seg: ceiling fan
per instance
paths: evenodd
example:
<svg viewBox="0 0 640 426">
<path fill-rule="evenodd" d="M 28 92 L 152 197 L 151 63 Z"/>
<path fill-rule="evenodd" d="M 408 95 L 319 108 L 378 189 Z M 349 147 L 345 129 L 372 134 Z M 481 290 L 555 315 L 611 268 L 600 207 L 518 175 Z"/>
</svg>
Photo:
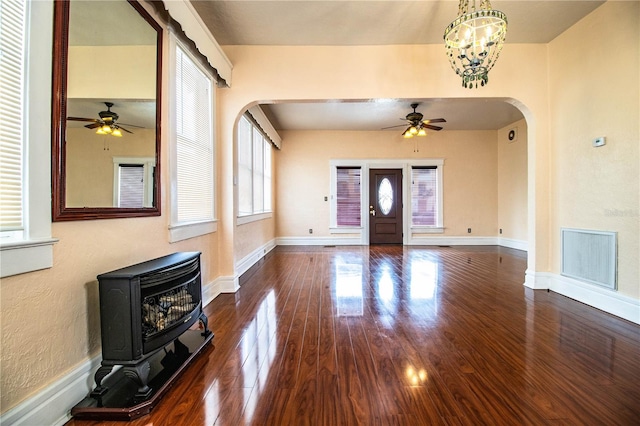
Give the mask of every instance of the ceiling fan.
<svg viewBox="0 0 640 426">
<path fill-rule="evenodd" d="M 442 130 L 442 127 L 433 125 L 430 123 L 443 123 L 447 121 L 443 118 L 423 119 L 423 114 L 416 111 L 416 109 L 419 105 L 417 102 L 410 105 L 413 109 L 413 112 L 409 113 L 403 120 L 407 121 L 408 126 L 402 134 L 404 138 L 410 138 L 414 136 L 426 136 L 426 129 L 438 131 Z M 407 126 L 407 124 L 398 125 L 382 128 L 382 130 L 391 129 L 391 128 Z"/>
<path fill-rule="evenodd" d="M 74 121 L 78 121 L 91 122 L 83 127 L 90 129 L 98 129 L 95 133 L 104 135 L 108 134 L 119 137 L 123 136 L 121 130 L 131 134 L 133 134 L 133 132 L 125 128 L 120 124 L 116 123 L 120 115 L 110 109 L 115 105 L 111 102 L 103 102 L 107 107 L 107 111 L 102 111 L 98 112 L 99 118 L 96 119 L 79 117 L 68 117 L 67 120 Z M 143 127 L 130 124 L 123 124 L 130 127 L 144 128 Z"/>
</svg>

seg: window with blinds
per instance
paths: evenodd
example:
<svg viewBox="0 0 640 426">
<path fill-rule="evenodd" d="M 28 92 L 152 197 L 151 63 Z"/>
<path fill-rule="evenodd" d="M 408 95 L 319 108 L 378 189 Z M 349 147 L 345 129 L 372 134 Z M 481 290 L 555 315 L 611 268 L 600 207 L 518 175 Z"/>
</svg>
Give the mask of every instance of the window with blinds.
<svg viewBox="0 0 640 426">
<path fill-rule="evenodd" d="M 211 77 L 201 70 L 185 51 L 176 46 L 176 99 L 175 103 L 176 129 L 176 173 L 177 223 L 209 221 L 214 219 L 214 153 L 212 95 L 213 86 Z"/>
<path fill-rule="evenodd" d="M 24 75 L 26 2 L 22 1 L 3 0 L 0 4 L 0 114 L 2 118 L 0 122 L 0 232 L 4 238 L 22 232 L 24 228 L 23 205 L 23 177 L 24 103 Z"/>
<path fill-rule="evenodd" d="M 412 226 L 437 226 L 438 222 L 438 185 L 437 166 L 431 166 L 419 167 L 413 166 L 411 174 L 411 194 Z"/>
<path fill-rule="evenodd" d="M 272 195 L 271 184 L 272 186 L 271 153 L 272 147 L 269 139 L 251 119 L 245 115 L 241 119 L 238 126 L 238 217 L 271 212 L 272 208 L 271 199 Z"/>
<path fill-rule="evenodd" d="M 118 207 L 127 208 L 140 208 L 144 206 L 144 195 L 145 191 L 144 176 L 144 165 L 132 164 L 121 164 L 119 167 L 119 193 Z"/>
<path fill-rule="evenodd" d="M 338 226 L 361 226 L 361 167 L 337 167 L 336 174 L 336 217 Z"/>
</svg>

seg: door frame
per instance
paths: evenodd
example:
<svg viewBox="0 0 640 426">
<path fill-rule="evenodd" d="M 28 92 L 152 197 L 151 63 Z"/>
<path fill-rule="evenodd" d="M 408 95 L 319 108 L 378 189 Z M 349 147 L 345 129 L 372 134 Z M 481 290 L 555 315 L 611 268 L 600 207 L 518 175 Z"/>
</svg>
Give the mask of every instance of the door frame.
<svg viewBox="0 0 640 426">
<path fill-rule="evenodd" d="M 335 183 L 335 171 L 337 167 L 360 167 L 361 171 L 361 225 L 359 229 L 353 228 L 348 229 L 336 228 L 332 216 L 331 234 L 359 234 L 357 240 L 354 238 L 353 242 L 346 244 L 357 244 L 369 247 L 369 228 L 370 224 L 369 215 L 369 169 L 403 169 L 402 183 L 403 221 L 403 245 L 407 246 L 412 244 L 415 238 L 411 234 L 411 197 L 411 187 L 410 182 L 411 170 L 412 166 L 437 166 L 441 174 L 446 159 L 440 157 L 424 158 L 408 159 L 404 158 L 394 159 L 333 159 L 329 161 L 332 176 L 330 180 Z M 439 181 L 442 202 L 439 207 L 439 217 L 442 221 L 444 198 L 442 183 L 442 177 Z M 330 188 L 331 203 L 335 203 L 335 188 Z M 330 215 L 334 214 L 336 207 L 332 205 Z M 441 233 L 442 229 L 427 233 Z"/>
<path fill-rule="evenodd" d="M 397 227 L 392 239 L 400 237 L 400 242 L 377 242 L 376 244 L 404 244 L 405 226 L 404 227 L 405 217 L 404 207 L 405 205 L 404 195 L 405 191 L 405 184 L 404 179 L 406 171 L 405 167 L 391 168 L 386 168 L 368 167 L 369 192 L 367 197 L 369 209 L 369 227 L 362 232 L 367 233 L 370 246 L 373 232 L 373 236 L 380 235 L 376 232 L 372 231 L 377 220 L 371 218 L 381 219 L 378 217 L 379 213 L 379 200 L 372 200 L 371 197 L 375 197 L 377 190 L 371 187 L 374 172 L 384 176 L 394 176 L 399 178 L 393 191 L 393 203 L 395 211 L 395 220 L 389 223 L 395 223 L 400 222 L 401 227 L 398 231 Z M 384 222 L 391 220 L 383 216 L 381 220 Z M 370 210 L 372 207 L 377 214 L 373 216 Z M 397 198 L 398 190 L 403 197 Z M 383 235 L 390 235 L 388 234 L 380 234 Z"/>
</svg>

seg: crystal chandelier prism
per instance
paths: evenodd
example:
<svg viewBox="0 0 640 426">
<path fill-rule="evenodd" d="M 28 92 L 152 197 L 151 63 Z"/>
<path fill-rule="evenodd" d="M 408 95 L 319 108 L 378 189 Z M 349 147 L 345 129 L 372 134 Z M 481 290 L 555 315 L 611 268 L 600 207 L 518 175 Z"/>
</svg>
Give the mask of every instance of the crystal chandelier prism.
<svg viewBox="0 0 640 426">
<path fill-rule="evenodd" d="M 444 37 L 446 52 L 453 70 L 462 78 L 462 85 L 466 88 L 477 88 L 479 83 L 481 87 L 488 83 L 488 73 L 495 64 L 504 43 L 507 27 L 507 19 L 505 14 L 492 8 L 489 0 L 481 0 L 480 9 L 476 9 L 476 0 L 471 0 L 471 11 L 469 11 L 469 0 L 460 0 L 459 5 L 458 16 L 445 30 Z"/>
</svg>

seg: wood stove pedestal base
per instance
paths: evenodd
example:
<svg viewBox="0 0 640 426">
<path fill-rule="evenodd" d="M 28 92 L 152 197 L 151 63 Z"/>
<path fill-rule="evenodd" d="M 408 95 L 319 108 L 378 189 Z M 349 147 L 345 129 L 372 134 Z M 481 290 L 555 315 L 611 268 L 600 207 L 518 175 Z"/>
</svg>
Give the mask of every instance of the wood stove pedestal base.
<svg viewBox="0 0 640 426">
<path fill-rule="evenodd" d="M 213 333 L 203 334 L 201 330 L 189 329 L 171 343 L 153 354 L 137 367 L 123 367 L 104 377 L 100 386 L 94 390 L 91 394 L 72 408 L 71 415 L 77 418 L 109 420 L 131 420 L 147 414 L 153 409 L 180 374 L 213 338 Z M 141 380 L 140 374 L 148 374 L 147 379 Z M 148 388 L 141 391 L 141 382 Z"/>
</svg>

